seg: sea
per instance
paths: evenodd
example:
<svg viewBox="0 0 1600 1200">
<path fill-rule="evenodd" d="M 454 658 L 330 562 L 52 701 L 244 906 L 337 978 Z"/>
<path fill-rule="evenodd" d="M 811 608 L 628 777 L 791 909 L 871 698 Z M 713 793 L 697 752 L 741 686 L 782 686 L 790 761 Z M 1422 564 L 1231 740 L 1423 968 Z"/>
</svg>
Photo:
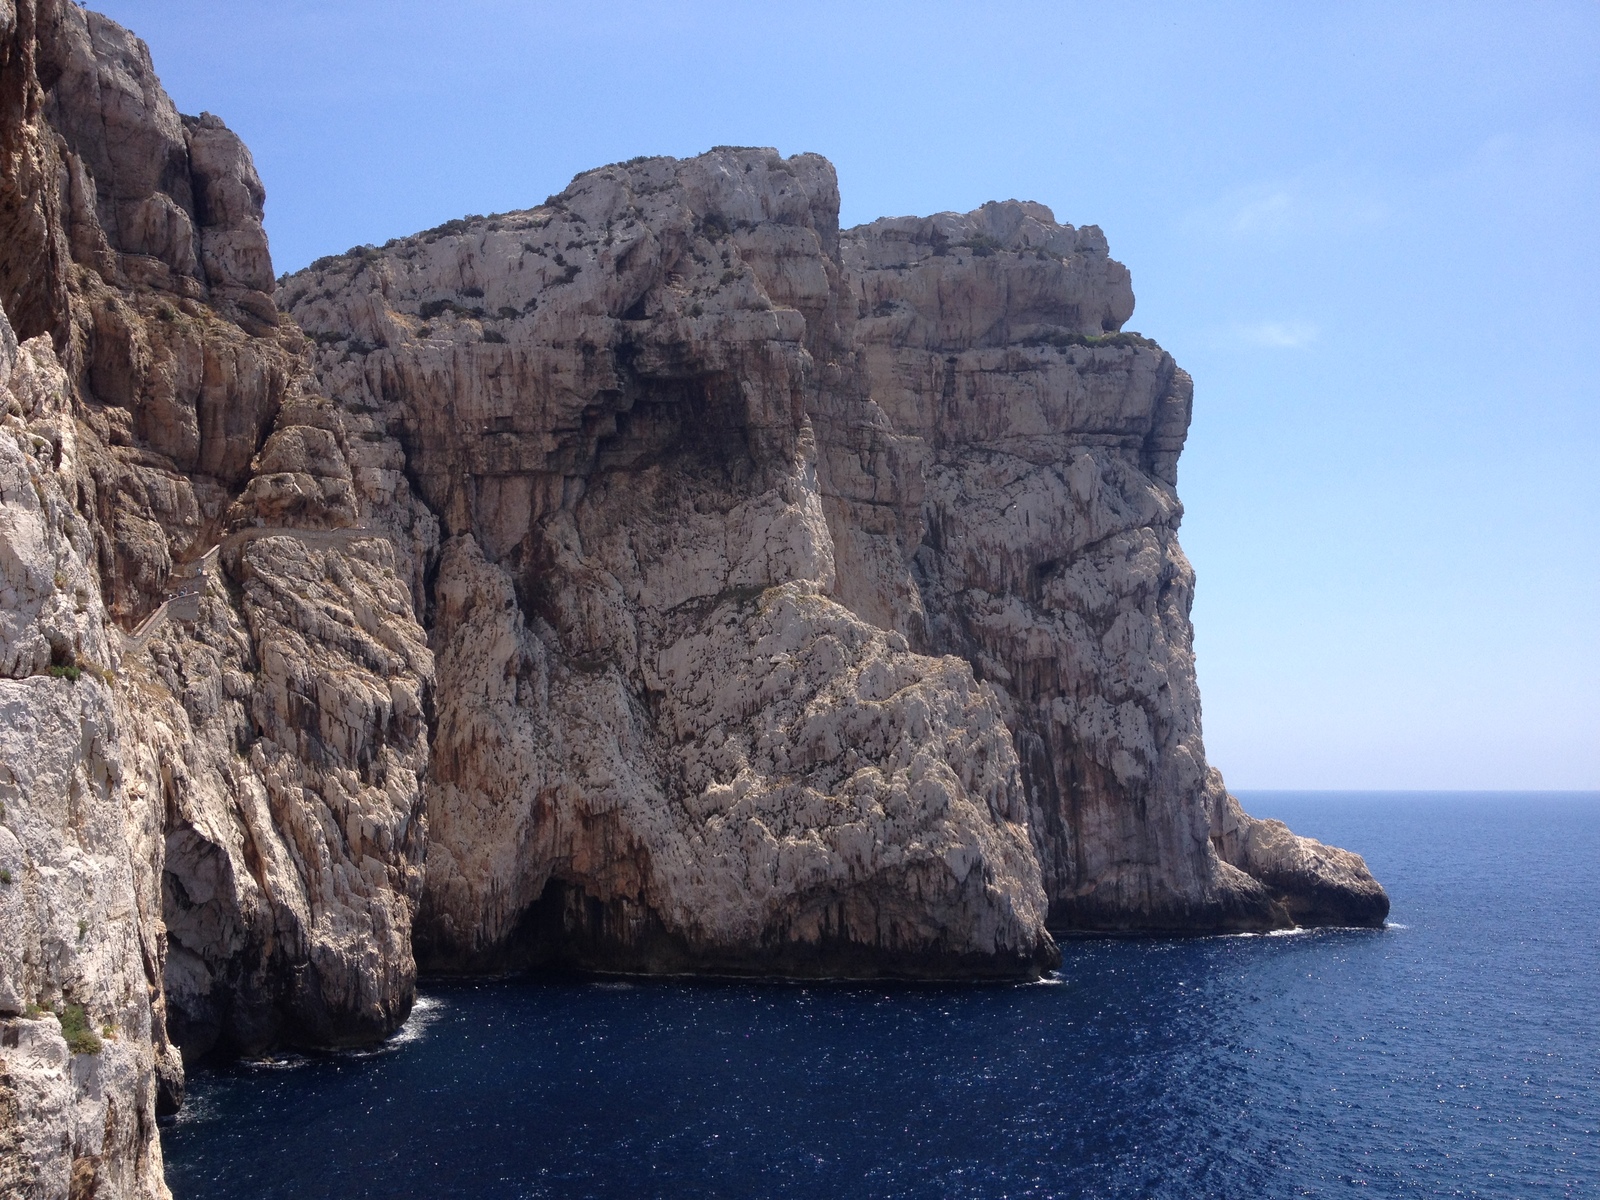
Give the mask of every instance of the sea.
<svg viewBox="0 0 1600 1200">
<path fill-rule="evenodd" d="M 241 1063 L 192 1073 L 187 1106 L 160 1131 L 170 1186 L 177 1200 L 240 1198 L 807 1197 L 1600 1197 L 1600 793 L 1255 793 L 1240 794 L 1248 810 L 1363 855 L 1394 901 L 1388 928 L 1255 936 L 1069 940 L 1059 973 L 1038 984 L 953 986 L 551 978 L 424 984 L 409 1023 L 380 1050 Z"/>
</svg>

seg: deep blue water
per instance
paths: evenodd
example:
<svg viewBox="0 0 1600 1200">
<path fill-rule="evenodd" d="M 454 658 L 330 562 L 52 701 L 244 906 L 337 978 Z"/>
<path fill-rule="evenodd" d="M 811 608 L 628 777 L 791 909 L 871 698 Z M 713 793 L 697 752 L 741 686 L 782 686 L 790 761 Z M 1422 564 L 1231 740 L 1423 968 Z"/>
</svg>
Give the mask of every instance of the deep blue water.
<svg viewBox="0 0 1600 1200">
<path fill-rule="evenodd" d="M 162 1131 L 170 1184 L 178 1200 L 231 1197 L 1151 1197 L 1417 1196 L 1600 1197 L 1600 795 L 1255 793 L 1242 797 L 1250 811 L 1363 853 L 1394 899 L 1390 929 L 1182 940 L 1104 940 L 1067 943 L 1060 979 L 1043 985 L 946 987 L 525 980 L 425 988 L 417 1016 L 385 1052 L 195 1073 L 186 1110 Z"/>
</svg>

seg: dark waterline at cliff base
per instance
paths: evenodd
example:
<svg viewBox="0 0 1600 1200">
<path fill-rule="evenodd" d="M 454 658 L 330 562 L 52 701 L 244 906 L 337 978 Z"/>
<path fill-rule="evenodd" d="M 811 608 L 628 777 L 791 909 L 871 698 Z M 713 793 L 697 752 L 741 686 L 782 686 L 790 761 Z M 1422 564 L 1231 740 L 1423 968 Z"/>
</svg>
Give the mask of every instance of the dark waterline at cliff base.
<svg viewBox="0 0 1600 1200">
<path fill-rule="evenodd" d="M 426 987 L 412 1024 L 383 1052 L 196 1073 L 188 1109 L 162 1132 L 170 1184 L 178 1200 L 231 1197 L 1042 1196 L 1327 1196 L 1364 1186 L 1370 1194 L 1406 1196 L 1582 1196 L 1600 1190 L 1600 907 L 1600 794 L 1250 794 L 1249 811 L 1286 820 L 1299 832 L 1361 851 L 1394 900 L 1391 929 L 1184 940 L 1070 941 L 1058 980 L 1041 985 L 948 987 L 531 980 Z"/>
</svg>

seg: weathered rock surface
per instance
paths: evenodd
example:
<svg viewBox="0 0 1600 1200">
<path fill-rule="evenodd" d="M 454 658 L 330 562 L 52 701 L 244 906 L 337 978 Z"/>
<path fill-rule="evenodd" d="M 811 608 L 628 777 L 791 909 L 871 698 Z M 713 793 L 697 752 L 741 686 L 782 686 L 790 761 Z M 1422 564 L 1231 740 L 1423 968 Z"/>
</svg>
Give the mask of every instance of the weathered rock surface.
<svg viewBox="0 0 1600 1200">
<path fill-rule="evenodd" d="M 1361 855 L 1293 834 L 1281 821 L 1256 819 L 1243 812 L 1236 798 L 1222 793 L 1220 776 L 1214 770 L 1209 780 L 1213 819 L 1213 841 L 1223 861 L 1244 870 L 1262 884 L 1297 926 L 1382 927 L 1391 906 L 1387 894 L 1370 873 Z"/>
<path fill-rule="evenodd" d="M 1048 957 L 1046 930 L 1264 930 L 1302 919 L 1380 922 L 1387 902 L 1358 859 L 1299 840 L 1281 845 L 1241 815 L 1204 759 L 1189 621 L 1193 576 L 1177 542 L 1176 462 L 1188 427 L 1193 384 L 1153 341 L 1119 331 L 1134 307 L 1130 283 L 1097 229 L 1060 226 L 1043 206 L 1016 202 L 839 232 L 833 170 L 818 158 L 724 148 L 693 160 L 649 159 L 588 172 L 539 209 L 465 221 L 321 262 L 282 284 L 277 298 L 322 347 L 315 362 L 323 388 L 387 455 L 395 442 L 419 496 L 373 496 L 371 521 L 400 530 L 420 522 L 377 515 L 426 503 L 448 539 L 436 569 L 428 541 L 412 537 L 413 578 L 433 578 L 429 623 L 441 663 L 419 955 L 435 969 L 479 969 L 552 959 L 640 969 L 945 970 L 947 958 L 1005 973 Z M 910 734 L 961 781 L 940 834 L 895 826 L 881 797 L 850 807 L 860 761 L 883 765 L 878 742 L 861 743 L 851 697 L 949 715 Z M 894 878 L 903 845 L 932 848 L 945 836 L 972 848 L 1005 922 L 968 904 L 962 872 Z M 946 931 L 909 940 L 900 890 Z M 1007 729 L 1003 752 L 955 731 Z M 831 926 L 794 918 L 820 905 L 839 908 Z M 843 832 L 875 847 L 865 858 L 841 853 Z M 869 675 L 897 680 L 881 698 L 862 690 Z M 700 699 L 706 675 L 717 680 L 718 705 Z M 783 683 L 767 684 L 775 649 Z"/>
<path fill-rule="evenodd" d="M 1109 258 L 1099 229 L 1060 227 L 1040 205 L 1008 203 L 924 220 L 890 219 L 849 231 L 842 254 L 860 314 L 856 335 L 871 395 L 898 433 L 916 439 L 925 461 L 921 527 L 882 545 L 885 577 L 894 561 L 909 562 L 931 647 L 963 657 L 1004 691 L 1027 786 L 1053 927 L 1074 929 L 1259 928 L 1282 920 L 1259 884 L 1220 863 L 1214 848 L 1188 622 L 1193 575 L 1177 543 L 1176 461 L 1189 421 L 1192 384 L 1166 353 L 1145 338 L 1117 333 L 1134 308 L 1127 272 Z"/>
<path fill-rule="evenodd" d="M 431 624 L 441 680 L 428 793 L 428 881 L 416 944 L 426 966 L 482 970 L 551 960 L 626 969 L 863 974 L 1031 974 L 1055 959 L 1017 764 L 998 698 L 959 661 L 917 655 L 900 632 L 874 626 L 831 598 L 838 581 L 809 412 L 839 371 L 816 360 L 848 355 L 839 321 L 837 189 L 824 160 L 742 152 L 590 172 L 548 209 L 347 259 L 286 283 L 279 295 L 324 348 L 317 359 L 323 387 L 383 445 L 394 437 L 446 540 L 435 575 Z M 377 510 L 398 502 L 357 488 Z"/>
<path fill-rule="evenodd" d="M 182 1097 L 183 1054 L 372 1041 L 403 1021 L 415 991 L 410 920 L 421 889 L 422 800 L 433 661 L 391 542 L 356 526 L 353 460 L 341 417 L 315 394 L 300 332 L 277 316 L 261 212 L 263 191 L 245 148 L 215 117 L 181 118 L 160 88 L 144 45 L 116 24 L 60 0 L 0 4 L 0 309 L 0 380 L 0 710 L 0 1192 L 33 1196 L 164 1196 L 155 1112 Z"/>
<path fill-rule="evenodd" d="M 418 966 L 468 972 L 553 964 L 645 971 L 1029 978 L 1055 962 L 1063 931 L 1267 929 L 1297 923 L 1381 924 L 1389 902 L 1360 859 L 1243 814 L 1203 755 L 1175 484 L 1193 387 L 1155 342 L 1120 330 L 1134 309 L 1130 281 L 1096 228 L 1073 229 L 1026 202 L 839 230 L 837 183 L 825 159 L 727 147 L 692 160 L 645 159 L 588 172 L 543 205 L 333 257 L 275 285 L 262 222 L 263 189 L 245 147 L 216 117 L 177 114 L 137 37 L 65 0 L 0 0 L 0 1194 L 164 1197 L 155 1114 L 181 1101 L 185 1058 L 288 1044 L 338 1046 L 384 1037 L 409 1011 Z"/>
<path fill-rule="evenodd" d="M 18 346 L 0 312 L 0 768 L 0 1192 L 8 1196 L 164 1196 L 160 1148 L 154 1134 L 159 1077 L 182 1074 L 167 1041 L 161 1003 L 160 812 L 144 785 L 129 736 L 134 720 L 109 668 L 116 656 L 96 574 L 92 530 L 76 508 L 84 464 L 72 416 L 68 380 L 44 336 Z"/>
</svg>

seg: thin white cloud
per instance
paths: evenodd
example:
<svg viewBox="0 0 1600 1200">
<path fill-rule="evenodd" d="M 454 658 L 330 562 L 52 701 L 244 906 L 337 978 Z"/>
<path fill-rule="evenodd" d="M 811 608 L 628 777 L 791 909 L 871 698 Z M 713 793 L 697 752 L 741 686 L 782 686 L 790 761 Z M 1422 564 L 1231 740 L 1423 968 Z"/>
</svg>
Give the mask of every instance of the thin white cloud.
<svg viewBox="0 0 1600 1200">
<path fill-rule="evenodd" d="M 1235 325 L 1234 332 L 1239 340 L 1252 345 L 1278 349 L 1297 349 L 1306 347 L 1317 340 L 1320 331 L 1315 324 L 1303 321 L 1266 321 L 1256 323 Z"/>
<path fill-rule="evenodd" d="M 1242 236 L 1260 232 L 1282 232 L 1293 226 L 1295 215 L 1295 199 L 1287 190 L 1278 190 L 1240 204 L 1234 213 L 1229 225 L 1232 232 Z"/>
<path fill-rule="evenodd" d="M 1326 170 L 1312 170 L 1285 180 L 1270 181 L 1237 189 L 1190 213 L 1184 223 L 1195 230 L 1223 230 L 1235 238 L 1244 239 L 1351 233 L 1385 224 L 1391 217 L 1391 205 L 1370 188 Z"/>
</svg>

